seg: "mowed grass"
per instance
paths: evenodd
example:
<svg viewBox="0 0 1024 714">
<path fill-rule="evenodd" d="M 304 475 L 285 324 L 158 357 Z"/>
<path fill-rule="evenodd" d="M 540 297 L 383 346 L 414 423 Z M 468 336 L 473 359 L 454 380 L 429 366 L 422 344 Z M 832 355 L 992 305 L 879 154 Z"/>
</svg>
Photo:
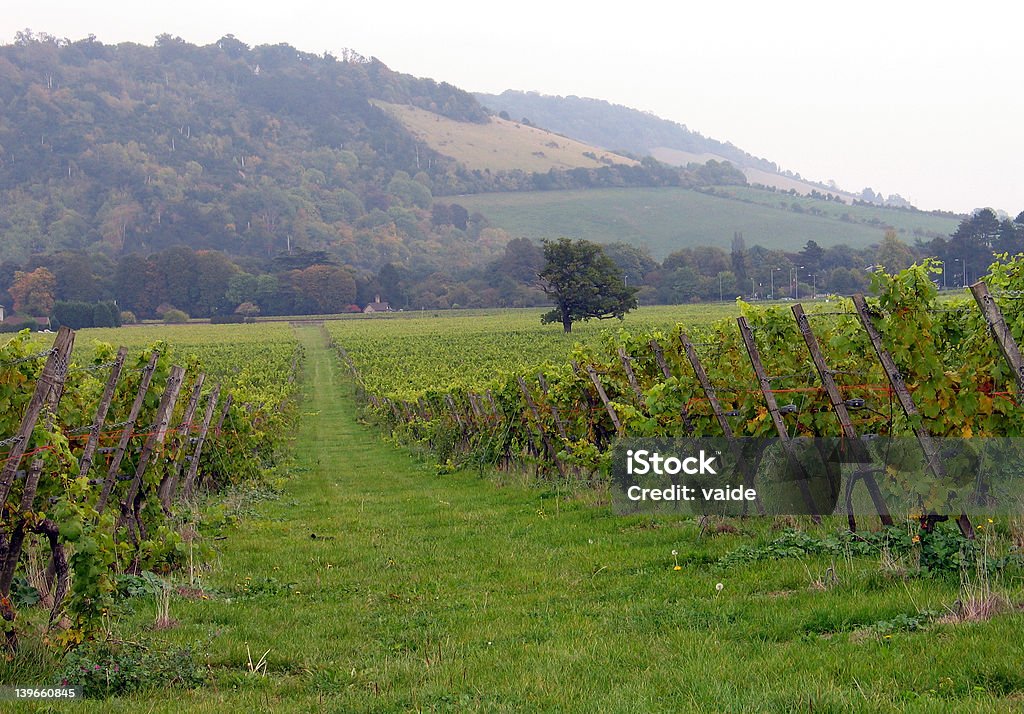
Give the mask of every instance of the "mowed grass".
<svg viewBox="0 0 1024 714">
<path fill-rule="evenodd" d="M 199 690 L 156 690 L 118 700 L 80 704 L 82 711 L 222 712 L 559 711 L 565 712 L 794 711 L 1012 711 L 1024 704 L 1024 650 L 1019 613 L 971 624 L 931 625 L 923 631 L 882 630 L 878 623 L 950 606 L 960 595 L 956 580 L 905 579 L 878 558 L 791 558 L 723 567 L 716 561 L 739 546 L 777 537 L 770 520 L 735 521 L 736 532 L 702 531 L 692 518 L 617 518 L 586 495 L 463 471 L 439 476 L 430 465 L 384 442 L 374 428 L 360 423 L 343 370 L 315 328 L 299 330 L 306 349 L 304 417 L 295 438 L 293 474 L 278 497 L 248 504 L 244 519 L 224 532 L 211 568 L 198 576 L 210 600 L 171 600 L 174 629 L 151 631 L 153 613 L 148 600 L 114 623 L 117 634 L 152 645 L 202 643 L 211 683 Z M 833 565 L 839 580 L 825 589 L 814 586 Z M 249 665 L 266 652 L 266 672 L 251 673 Z M 1007 584 L 1019 601 L 1020 584 Z"/>
<path fill-rule="evenodd" d="M 759 245 L 772 249 L 797 251 L 810 239 L 825 247 L 841 244 L 862 248 L 881 242 L 887 226 L 895 226 L 904 242 L 913 243 L 916 229 L 947 235 L 956 229 L 957 220 L 893 210 L 854 207 L 784 195 L 760 189 L 716 188 L 721 195 L 711 195 L 683 188 L 635 188 L 481 194 L 456 198 L 471 212 L 478 211 L 515 237 L 528 237 L 535 240 L 564 236 L 606 243 L 621 241 L 646 248 L 659 262 L 673 252 L 686 247 L 710 245 L 729 251 L 734 233 L 742 233 L 747 246 Z M 839 220 L 842 213 L 850 213 L 858 223 Z M 789 207 L 794 201 L 805 207 L 800 214 Z M 824 215 L 810 215 L 808 207 L 820 209 Z"/>
</svg>

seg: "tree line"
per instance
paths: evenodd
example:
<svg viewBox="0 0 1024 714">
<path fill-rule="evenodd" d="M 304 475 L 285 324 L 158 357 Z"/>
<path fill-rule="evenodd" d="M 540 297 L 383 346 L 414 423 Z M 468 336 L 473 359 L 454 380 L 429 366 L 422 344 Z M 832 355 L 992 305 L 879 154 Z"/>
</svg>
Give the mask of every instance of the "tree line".
<svg viewBox="0 0 1024 714">
<path fill-rule="evenodd" d="M 268 315 L 332 314 L 360 310 L 379 299 L 397 310 L 541 306 L 549 303 L 539 277 L 546 265 L 542 246 L 526 238 L 509 239 L 457 204 L 433 203 L 429 220 L 476 233 L 481 246 L 487 245 L 493 257 L 479 260 L 476 265 L 440 267 L 431 262 L 417 263 L 384 260 L 372 270 L 347 262 L 328 252 L 297 247 L 270 257 L 232 256 L 217 250 L 195 250 L 182 244 L 149 254 L 132 252 L 115 258 L 101 252 L 67 251 L 34 255 L 24 262 L 0 262 L 0 303 L 25 316 L 66 316 L 73 306 L 76 324 L 87 327 L 86 312 L 93 311 L 96 324 L 107 324 L 109 309 L 95 306 L 110 303 L 129 320 L 163 318 L 171 309 L 192 317 L 226 320 Z M 950 237 L 906 244 L 890 230 L 878 245 L 858 250 L 842 244 L 824 248 L 811 239 L 798 251 L 771 250 L 758 245 L 747 246 L 741 233 L 734 234 L 729 251 L 712 245 L 682 248 L 658 262 L 643 249 L 623 242 L 601 245 L 601 252 L 618 267 L 625 286 L 635 288 L 640 304 L 677 304 L 724 300 L 797 298 L 831 293 L 848 295 L 866 289 L 875 268 L 895 273 L 928 256 L 945 261 L 946 274 L 936 279 L 940 287 L 954 288 L 973 282 L 1000 253 L 1024 253 L 1024 212 L 1014 219 L 998 217 L 992 209 L 983 209 L 964 219 Z"/>
</svg>

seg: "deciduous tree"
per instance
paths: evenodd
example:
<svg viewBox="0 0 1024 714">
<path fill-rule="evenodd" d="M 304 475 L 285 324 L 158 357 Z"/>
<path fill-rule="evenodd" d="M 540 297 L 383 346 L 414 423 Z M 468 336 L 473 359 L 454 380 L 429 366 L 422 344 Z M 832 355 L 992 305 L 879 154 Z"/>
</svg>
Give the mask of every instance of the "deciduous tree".
<svg viewBox="0 0 1024 714">
<path fill-rule="evenodd" d="M 604 253 L 600 246 L 589 241 L 561 238 L 556 241 L 543 241 L 546 265 L 539 275 L 541 287 L 555 304 L 555 309 L 542 315 L 542 323 L 560 322 L 565 332 L 570 334 L 573 321 L 595 319 L 623 318 L 626 312 L 637 307 L 636 287 L 626 286 L 621 270 Z"/>
<path fill-rule="evenodd" d="M 16 271 L 14 282 L 10 288 L 9 292 L 14 301 L 14 311 L 20 313 L 32 316 L 48 316 L 54 307 L 55 300 L 56 278 L 52 272 L 45 268 L 40 267 L 30 272 Z"/>
</svg>

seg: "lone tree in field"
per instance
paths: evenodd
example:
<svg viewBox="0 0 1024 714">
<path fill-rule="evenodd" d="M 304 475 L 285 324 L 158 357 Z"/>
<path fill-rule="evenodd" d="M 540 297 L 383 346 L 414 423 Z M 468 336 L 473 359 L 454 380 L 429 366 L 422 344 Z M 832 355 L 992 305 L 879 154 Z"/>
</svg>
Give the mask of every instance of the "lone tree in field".
<svg viewBox="0 0 1024 714">
<path fill-rule="evenodd" d="M 542 323 L 560 322 L 566 333 L 570 333 L 574 321 L 580 320 L 617 318 L 622 319 L 626 312 L 637 307 L 636 288 L 627 286 L 623 273 L 598 245 L 585 240 L 573 240 L 561 238 L 556 241 L 543 240 L 546 265 L 538 275 L 541 288 L 555 302 L 555 309 L 541 316 Z"/>
</svg>

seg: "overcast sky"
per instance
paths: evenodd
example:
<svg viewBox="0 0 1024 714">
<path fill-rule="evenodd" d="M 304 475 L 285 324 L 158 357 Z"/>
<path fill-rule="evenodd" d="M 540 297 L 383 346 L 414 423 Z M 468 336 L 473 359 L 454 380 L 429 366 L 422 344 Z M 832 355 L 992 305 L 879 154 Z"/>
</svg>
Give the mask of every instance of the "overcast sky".
<svg viewBox="0 0 1024 714">
<path fill-rule="evenodd" d="M 93 33 L 106 44 L 130 40 L 150 45 L 157 34 L 168 32 L 196 44 L 208 44 L 229 33 L 249 44 L 286 42 L 304 51 L 319 53 L 347 48 L 378 58 L 395 70 L 446 81 L 468 90 L 498 93 L 508 88 L 597 98 L 656 113 L 818 181 L 833 179 L 844 189 L 858 191 L 867 186 L 885 194 L 899 193 L 920 207 L 964 211 L 987 205 L 1017 215 L 1024 207 L 1024 43 L 1018 38 L 1024 13 L 1015 3 L 948 3 L 863 0 L 849 3 L 781 2 L 654 3 L 640 0 L 608 7 L 527 0 L 496 2 L 325 2 L 321 0 L 177 0 L 156 5 L 120 0 L 5 0 L 0 16 L 0 41 L 11 42 L 17 30 L 27 28 L 76 40 Z"/>
</svg>

